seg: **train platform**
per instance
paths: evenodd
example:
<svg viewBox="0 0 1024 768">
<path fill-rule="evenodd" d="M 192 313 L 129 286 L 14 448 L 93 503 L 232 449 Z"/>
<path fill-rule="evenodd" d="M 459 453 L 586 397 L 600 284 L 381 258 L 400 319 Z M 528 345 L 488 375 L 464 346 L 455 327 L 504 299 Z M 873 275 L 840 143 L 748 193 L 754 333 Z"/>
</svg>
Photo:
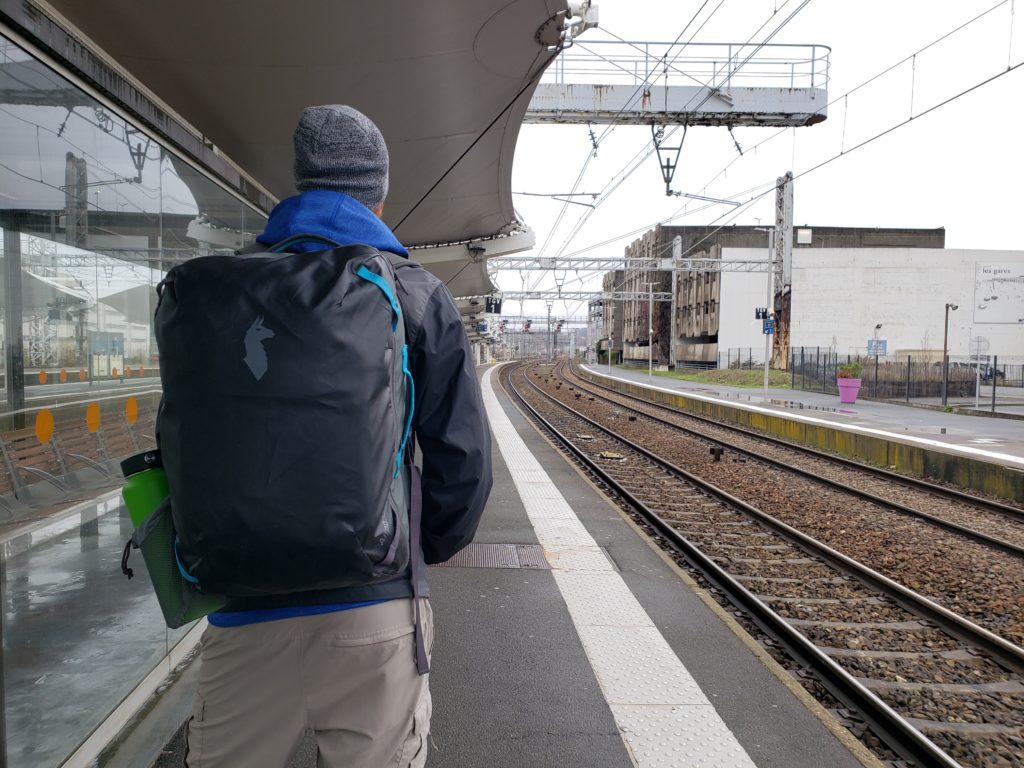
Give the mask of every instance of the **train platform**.
<svg viewBox="0 0 1024 768">
<path fill-rule="evenodd" d="M 974 403 L 974 399 L 950 401 L 957 409 L 948 413 L 937 407 L 937 401 L 928 401 L 917 405 L 859 399 L 853 404 L 840 404 L 838 395 L 790 389 L 768 388 L 766 400 L 764 390 L 697 383 L 660 375 L 649 376 L 647 369 L 586 365 L 582 368 L 597 376 L 681 394 L 697 400 L 725 403 L 746 411 L 771 415 L 808 424 L 818 424 L 840 430 L 879 437 L 933 451 L 948 453 L 992 463 L 1024 471 L 1024 420 L 1011 417 L 1024 412 L 1024 407 L 1007 406 L 995 417 L 981 409 L 976 413 L 966 413 Z"/>
<path fill-rule="evenodd" d="M 483 390 L 493 433 L 495 484 L 475 543 L 446 566 L 429 568 L 437 632 L 431 677 L 434 707 L 429 768 L 620 767 L 657 768 L 675 766 L 850 768 L 879 764 L 668 557 L 661 553 L 529 424 L 498 387 L 496 368 L 483 371 Z M 8 766 L 61 765 L 53 733 L 77 719 L 82 745 L 66 766 L 92 765 L 97 747 L 104 767 L 182 766 L 184 749 L 182 732 L 195 684 L 194 646 L 204 622 L 171 634 L 162 629 L 145 577 L 123 580 L 116 562 L 128 525 L 123 510 L 107 495 L 100 510 L 70 511 L 48 534 L 4 542 L 7 601 L 31 609 L 7 626 L 8 661 L 22 659 L 23 668 L 8 676 Z M 130 659 L 162 657 L 154 670 L 157 691 L 135 703 L 141 714 L 120 713 L 97 725 L 85 703 L 101 695 L 127 702 L 143 693 L 116 685 Z M 315 745 L 307 738 L 290 768 L 315 767 Z"/>
</svg>

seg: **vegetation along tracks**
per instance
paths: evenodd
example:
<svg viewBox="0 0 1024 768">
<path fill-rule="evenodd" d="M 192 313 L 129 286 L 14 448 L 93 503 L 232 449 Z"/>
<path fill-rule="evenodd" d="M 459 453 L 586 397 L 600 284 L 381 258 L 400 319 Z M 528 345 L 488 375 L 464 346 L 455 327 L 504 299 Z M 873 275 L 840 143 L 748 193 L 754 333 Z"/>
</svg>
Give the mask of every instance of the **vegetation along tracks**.
<svg viewBox="0 0 1024 768">
<path fill-rule="evenodd" d="M 851 500 L 804 479 L 782 476 L 779 468 L 743 459 L 712 461 L 706 443 L 694 445 L 675 430 L 600 402 L 559 381 L 549 366 L 515 373 L 517 385 L 581 461 L 638 508 L 656 516 L 648 520 L 760 624 L 784 643 L 792 655 L 812 668 L 839 700 L 858 711 L 896 752 L 920 765 L 1014 766 L 1024 752 L 1024 741 L 1018 721 L 1024 704 L 1024 650 L 1014 643 L 1021 634 L 1019 588 L 1022 564 L 1020 558 L 900 515 L 881 511 L 875 502 L 870 513 L 849 511 Z M 603 415 L 589 422 L 568 408 L 603 410 Z M 952 567 L 942 568 L 932 551 L 948 555 Z M 927 531 L 892 530 L 896 522 Z M 564 403 L 541 399 L 545 389 Z M 631 444 L 614 432 L 632 432 Z M 921 586 L 942 586 L 934 594 Z"/>
</svg>

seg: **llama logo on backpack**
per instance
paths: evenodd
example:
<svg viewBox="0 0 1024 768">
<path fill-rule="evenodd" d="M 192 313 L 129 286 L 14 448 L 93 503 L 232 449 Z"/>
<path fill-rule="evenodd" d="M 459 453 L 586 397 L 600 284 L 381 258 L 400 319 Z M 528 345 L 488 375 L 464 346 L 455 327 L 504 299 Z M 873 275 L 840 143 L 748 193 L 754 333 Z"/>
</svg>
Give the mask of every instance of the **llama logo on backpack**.
<svg viewBox="0 0 1024 768">
<path fill-rule="evenodd" d="M 273 331 L 263 326 L 263 316 L 258 316 L 246 333 L 244 339 L 245 354 L 244 361 L 258 382 L 268 370 L 268 357 L 262 341 L 276 336 Z"/>
</svg>

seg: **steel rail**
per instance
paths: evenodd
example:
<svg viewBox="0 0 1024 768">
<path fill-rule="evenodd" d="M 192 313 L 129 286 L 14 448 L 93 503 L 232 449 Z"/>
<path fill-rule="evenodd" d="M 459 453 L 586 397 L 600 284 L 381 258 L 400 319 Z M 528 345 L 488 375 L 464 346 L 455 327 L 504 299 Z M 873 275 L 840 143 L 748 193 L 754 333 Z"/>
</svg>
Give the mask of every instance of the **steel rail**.
<svg viewBox="0 0 1024 768">
<path fill-rule="evenodd" d="M 942 750 L 771 609 L 594 462 L 527 402 L 511 380 L 511 371 L 505 382 L 517 399 L 540 424 L 579 461 L 604 482 L 631 506 L 717 588 L 727 595 L 731 602 L 745 610 L 760 628 L 784 646 L 792 657 L 813 671 L 825 687 L 840 701 L 860 714 L 887 745 L 903 757 L 925 768 L 962 768 L 960 764 Z M 555 400 L 529 382 L 542 395 L 588 423 L 592 422 L 571 408 Z M 729 504 L 732 497 L 716 488 L 712 495 Z M 694 484 L 705 489 L 712 487 L 693 477 Z M 680 475 L 689 481 L 688 473 L 680 470 Z M 614 436 L 609 430 L 594 424 L 599 429 Z M 615 437 L 631 447 L 631 442 Z M 664 467 L 664 462 L 652 459 Z M 640 448 L 639 453 L 649 455 Z"/>
<path fill-rule="evenodd" d="M 707 417 L 687 412 L 664 404 L 642 399 L 581 375 L 574 370 L 574 374 L 592 385 L 670 412 L 682 416 L 727 429 L 749 437 L 794 450 L 811 456 L 859 470 L 902 485 L 956 501 L 962 501 L 983 509 L 1003 514 L 1020 522 L 1024 522 L 1024 509 L 996 501 L 978 497 L 960 490 L 937 485 L 917 478 L 911 477 L 805 446 L 738 426 L 716 421 Z"/>
<path fill-rule="evenodd" d="M 673 423 L 630 406 L 609 399 L 599 393 L 593 393 L 604 401 L 707 442 L 711 442 L 728 448 L 736 453 L 842 492 L 875 503 L 900 514 L 923 520 L 935 526 L 963 536 L 973 541 L 983 543 L 997 550 L 1024 559 L 1024 547 L 968 527 L 884 498 L 870 492 L 850 487 L 840 482 L 819 475 L 809 470 L 791 466 L 779 460 L 763 456 L 720 439 L 709 437 L 689 428 Z M 689 418 L 685 413 L 629 395 L 615 393 Z M 733 431 L 732 426 L 709 420 L 701 420 Z M 758 435 L 742 430 L 736 430 L 754 439 L 764 439 Z M 853 463 L 852 469 L 861 470 L 864 466 Z M 831 461 L 827 453 L 816 457 Z M 563 378 L 566 383 L 575 383 Z M 793 447 L 783 442 L 786 448 Z"/>
<path fill-rule="evenodd" d="M 530 386 L 547 398 L 580 419 L 687 481 L 700 487 L 713 496 L 755 518 L 805 551 L 820 558 L 852 577 L 892 598 L 908 610 L 934 622 L 945 631 L 962 640 L 982 648 L 1002 666 L 1019 674 L 1024 674 L 1024 649 L 957 614 L 807 535 L 797 529 L 662 458 L 551 397 L 531 382 Z"/>
</svg>

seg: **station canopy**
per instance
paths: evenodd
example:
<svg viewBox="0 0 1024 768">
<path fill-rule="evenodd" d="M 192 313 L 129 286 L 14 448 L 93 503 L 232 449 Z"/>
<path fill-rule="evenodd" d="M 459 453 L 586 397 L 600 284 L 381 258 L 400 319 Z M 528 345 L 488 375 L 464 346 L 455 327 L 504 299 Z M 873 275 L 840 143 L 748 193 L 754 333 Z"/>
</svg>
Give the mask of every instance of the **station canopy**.
<svg viewBox="0 0 1024 768">
<path fill-rule="evenodd" d="M 534 238 L 514 210 L 511 191 L 512 162 L 519 129 L 541 73 L 553 59 L 567 15 L 566 0 L 372 0 L 222 3 L 203 0 L 138 0 L 127 5 L 116 0 L 49 0 L 49 5 L 69 26 L 91 41 L 156 103 L 196 131 L 273 200 L 294 195 L 292 133 L 304 106 L 317 104 L 350 104 L 370 116 L 382 130 L 391 152 L 391 179 L 383 218 L 423 265 L 443 273 L 456 297 L 488 294 L 495 290 L 487 275 L 485 258 L 530 247 Z"/>
</svg>

